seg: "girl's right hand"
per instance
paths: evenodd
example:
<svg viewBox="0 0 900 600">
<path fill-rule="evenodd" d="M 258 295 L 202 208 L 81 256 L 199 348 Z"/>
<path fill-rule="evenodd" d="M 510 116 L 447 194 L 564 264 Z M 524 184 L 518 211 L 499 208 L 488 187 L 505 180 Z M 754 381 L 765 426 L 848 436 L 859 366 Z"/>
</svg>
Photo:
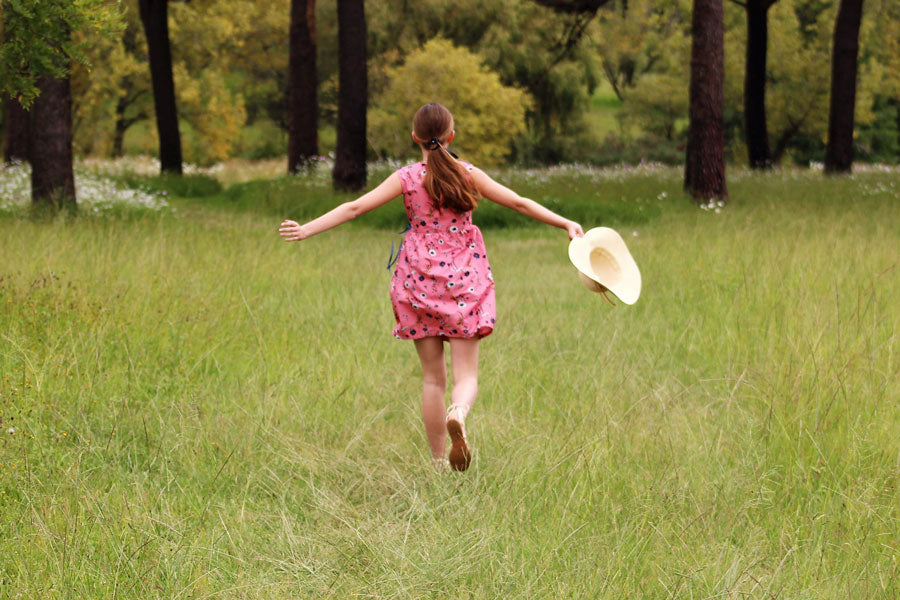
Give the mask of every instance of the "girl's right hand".
<svg viewBox="0 0 900 600">
<path fill-rule="evenodd" d="M 287 242 L 296 241 L 300 241 L 307 237 L 304 233 L 302 226 L 297 222 L 290 220 L 284 220 L 281 224 L 279 231 L 279 233 Z"/>
</svg>

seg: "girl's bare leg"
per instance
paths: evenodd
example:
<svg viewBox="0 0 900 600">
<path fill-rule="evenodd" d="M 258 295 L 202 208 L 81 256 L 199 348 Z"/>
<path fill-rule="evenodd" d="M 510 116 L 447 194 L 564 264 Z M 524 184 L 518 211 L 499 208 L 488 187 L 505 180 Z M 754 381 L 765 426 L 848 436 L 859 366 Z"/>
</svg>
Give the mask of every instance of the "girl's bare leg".
<svg viewBox="0 0 900 600">
<path fill-rule="evenodd" d="M 433 459 L 443 459 L 445 450 L 446 436 L 445 410 L 446 370 L 444 358 L 443 343 L 440 337 L 428 337 L 415 340 L 415 345 L 422 367 L 423 378 L 422 411 L 424 424 Z"/>
<path fill-rule="evenodd" d="M 451 398 L 451 407 L 460 407 L 464 419 L 474 404 L 478 389 L 478 339 L 464 339 L 450 338 L 451 365 L 453 380 L 453 388 Z"/>
<path fill-rule="evenodd" d="M 474 403 L 477 391 L 478 339 L 451 339 L 451 361 L 454 383 L 451 399 L 451 407 L 446 419 L 446 427 L 451 439 L 451 449 L 448 457 L 450 465 L 454 470 L 463 471 L 467 469 L 471 461 L 471 454 L 466 437 L 465 428 L 465 418 Z"/>
</svg>

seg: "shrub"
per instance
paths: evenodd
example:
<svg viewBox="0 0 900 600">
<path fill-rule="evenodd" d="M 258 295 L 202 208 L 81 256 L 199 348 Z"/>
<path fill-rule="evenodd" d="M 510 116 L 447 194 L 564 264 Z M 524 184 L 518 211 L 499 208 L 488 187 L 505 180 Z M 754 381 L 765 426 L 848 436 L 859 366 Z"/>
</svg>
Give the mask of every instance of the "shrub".
<svg viewBox="0 0 900 600">
<path fill-rule="evenodd" d="M 462 48 L 456 48 L 448 41 L 436 37 L 408 55 L 404 64 L 387 69 L 386 76 L 389 82 L 383 93 L 376 98 L 369 112 L 369 140 L 379 154 L 395 157 L 415 156 L 416 150 L 410 139 L 412 118 L 419 106 L 431 102 L 441 102 L 453 113 L 458 133 L 454 145 L 463 157 L 479 163 L 492 164 L 499 162 L 510 152 L 510 143 L 526 130 L 525 114 L 530 102 L 529 96 L 519 89 L 502 85 L 498 76 L 483 65 L 480 57 Z"/>
</svg>

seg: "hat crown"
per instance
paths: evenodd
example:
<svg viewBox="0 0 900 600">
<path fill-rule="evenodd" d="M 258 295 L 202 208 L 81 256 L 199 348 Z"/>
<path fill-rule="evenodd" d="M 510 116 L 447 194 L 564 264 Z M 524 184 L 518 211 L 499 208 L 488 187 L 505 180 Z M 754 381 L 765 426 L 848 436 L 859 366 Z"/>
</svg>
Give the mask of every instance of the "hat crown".
<svg viewBox="0 0 900 600">
<path fill-rule="evenodd" d="M 569 258 L 578 271 L 581 280 L 590 291 L 600 292 L 600 288 L 607 289 L 627 304 L 632 304 L 640 297 L 641 285 L 641 277 L 640 272 L 623 239 L 615 230 L 607 227 L 598 227 L 586 231 L 583 237 L 577 237 L 571 240 L 569 247 Z"/>
<path fill-rule="evenodd" d="M 621 279 L 622 271 L 618 261 L 606 248 L 596 247 L 590 251 L 589 259 L 591 267 L 598 278 L 613 285 Z"/>
</svg>

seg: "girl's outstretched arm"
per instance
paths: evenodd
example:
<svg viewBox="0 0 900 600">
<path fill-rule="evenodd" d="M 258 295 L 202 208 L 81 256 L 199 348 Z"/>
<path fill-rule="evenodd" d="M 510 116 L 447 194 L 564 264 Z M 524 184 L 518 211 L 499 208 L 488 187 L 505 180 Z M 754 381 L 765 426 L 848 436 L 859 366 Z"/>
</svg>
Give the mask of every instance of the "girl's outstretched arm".
<svg viewBox="0 0 900 600">
<path fill-rule="evenodd" d="M 343 203 L 325 214 L 303 225 L 291 220 L 286 220 L 281 223 L 278 233 L 287 241 L 300 241 L 349 221 L 384 204 L 402 194 L 402 185 L 398 173 L 393 173 L 378 186 L 357 199 L 353 201 Z"/>
<path fill-rule="evenodd" d="M 547 224 L 567 230 L 570 240 L 584 235 L 581 225 L 565 218 L 551 211 L 533 200 L 521 196 L 512 190 L 496 182 L 481 170 L 475 167 L 469 172 L 479 192 L 482 196 L 503 206 L 510 208 L 527 216 Z"/>
</svg>

